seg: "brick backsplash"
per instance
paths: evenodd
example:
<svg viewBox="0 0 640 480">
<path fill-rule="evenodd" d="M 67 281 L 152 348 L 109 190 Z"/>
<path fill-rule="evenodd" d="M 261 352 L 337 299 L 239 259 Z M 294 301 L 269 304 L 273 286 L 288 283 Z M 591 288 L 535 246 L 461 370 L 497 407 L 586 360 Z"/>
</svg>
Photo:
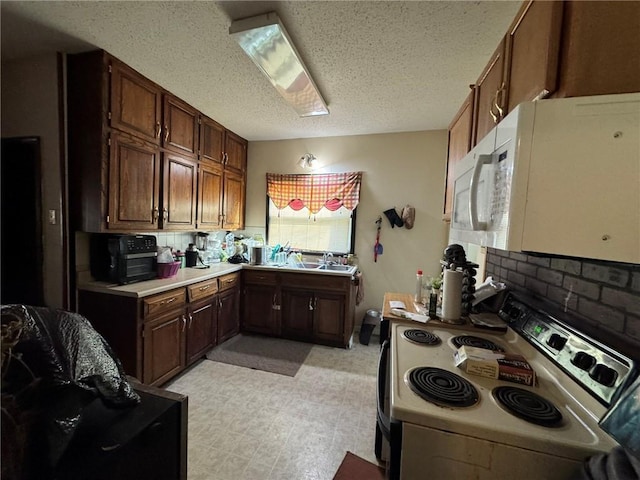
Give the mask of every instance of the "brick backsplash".
<svg viewBox="0 0 640 480">
<path fill-rule="evenodd" d="M 640 264 L 624 264 L 584 259 L 531 255 L 488 248 L 487 256 L 486 275 L 492 276 L 494 280 L 506 283 L 510 289 L 529 293 L 549 301 L 581 322 L 586 322 L 590 334 L 603 343 L 613 346 L 623 344 L 632 350 L 640 351 Z"/>
</svg>

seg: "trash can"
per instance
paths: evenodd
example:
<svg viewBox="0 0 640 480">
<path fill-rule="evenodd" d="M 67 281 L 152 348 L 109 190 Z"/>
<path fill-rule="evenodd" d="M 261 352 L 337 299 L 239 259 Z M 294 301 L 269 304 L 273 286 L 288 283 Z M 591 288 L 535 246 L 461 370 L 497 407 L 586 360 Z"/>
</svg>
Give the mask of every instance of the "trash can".
<svg viewBox="0 0 640 480">
<path fill-rule="evenodd" d="M 369 309 L 366 313 L 363 319 L 359 335 L 359 340 L 362 345 L 368 345 L 373 331 L 378 324 L 379 324 L 381 315 L 380 312 L 374 309 Z"/>
</svg>

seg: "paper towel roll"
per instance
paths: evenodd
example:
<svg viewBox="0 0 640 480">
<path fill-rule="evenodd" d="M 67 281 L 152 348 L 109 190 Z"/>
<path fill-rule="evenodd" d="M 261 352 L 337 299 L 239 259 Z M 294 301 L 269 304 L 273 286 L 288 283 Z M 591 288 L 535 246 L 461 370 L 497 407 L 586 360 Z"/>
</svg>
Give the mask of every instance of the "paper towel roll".
<svg viewBox="0 0 640 480">
<path fill-rule="evenodd" d="M 444 272 L 443 285 L 442 312 L 442 319 L 444 322 L 455 323 L 461 323 L 462 285 L 464 275 L 462 271 L 446 269 Z"/>
</svg>

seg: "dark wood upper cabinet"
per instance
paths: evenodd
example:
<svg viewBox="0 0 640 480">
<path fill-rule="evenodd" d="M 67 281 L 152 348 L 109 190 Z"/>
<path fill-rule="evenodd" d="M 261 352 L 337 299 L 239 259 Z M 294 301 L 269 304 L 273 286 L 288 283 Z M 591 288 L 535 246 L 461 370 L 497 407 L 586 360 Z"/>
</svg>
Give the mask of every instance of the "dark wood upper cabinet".
<svg viewBox="0 0 640 480">
<path fill-rule="evenodd" d="M 505 114 L 509 112 L 520 103 L 546 97 L 551 93 L 555 91 L 557 87 L 563 7 L 562 2 L 554 1 L 530 1 L 524 3 L 508 33 L 506 46 L 507 64 L 506 88 L 504 94 L 509 100 L 502 103 L 501 107 L 506 109 Z"/>
<path fill-rule="evenodd" d="M 97 50 L 68 56 L 69 181 L 71 229 L 85 232 L 173 230 L 218 229 L 238 229 L 244 226 L 244 216 L 247 142 L 104 51 Z M 204 168 L 198 178 L 199 166 L 218 167 L 217 171 Z M 198 180 L 202 190 L 198 193 Z"/>
<path fill-rule="evenodd" d="M 157 144 L 160 142 L 161 125 L 162 91 L 160 87 L 120 62 L 112 59 L 110 64 L 111 74 L 111 96 L 110 123 L 112 127 L 142 138 L 147 141 Z"/>
<path fill-rule="evenodd" d="M 199 117 L 198 111 L 179 99 L 169 94 L 164 94 L 164 100 L 163 115 L 162 146 L 167 149 L 183 155 L 196 156 L 198 151 Z"/>
<path fill-rule="evenodd" d="M 202 161 L 199 168 L 198 183 L 198 215 L 197 222 L 198 228 L 206 230 L 214 230 L 222 227 L 223 177 L 222 167 L 211 167 Z"/>
<path fill-rule="evenodd" d="M 110 140 L 109 180 L 108 197 L 108 213 L 106 221 L 109 229 L 130 229 L 142 231 L 154 230 L 158 228 L 159 204 L 160 155 L 156 146 L 127 135 L 114 132 Z"/>
<path fill-rule="evenodd" d="M 453 201 L 453 189 L 455 177 L 455 165 L 471 150 L 472 142 L 474 111 L 475 87 L 471 86 L 471 90 L 465 101 L 459 110 L 449 127 L 449 138 L 447 167 L 443 219 L 450 222 Z"/>
<path fill-rule="evenodd" d="M 227 130 L 225 140 L 225 168 L 233 170 L 238 173 L 242 173 L 246 171 L 247 141 L 232 132 L 228 131 Z"/>
<path fill-rule="evenodd" d="M 238 175 L 227 171 L 224 173 L 223 188 L 224 192 L 223 207 L 223 228 L 230 230 L 244 229 L 245 190 L 245 180 L 243 175 Z"/>
<path fill-rule="evenodd" d="M 640 92 L 640 61 L 638 57 L 640 50 L 640 1 L 565 1 L 562 26 L 561 71 L 557 97 L 568 97 L 620 93 Z"/>
<path fill-rule="evenodd" d="M 224 144 L 226 129 L 216 122 L 203 115 L 200 118 L 200 160 L 212 162 L 218 164 L 223 164 L 224 160 Z"/>
<path fill-rule="evenodd" d="M 476 122 L 474 136 L 474 144 L 478 141 L 485 137 L 488 132 L 498 123 L 502 115 L 501 110 L 502 107 L 500 103 L 504 95 L 506 84 L 504 76 L 504 66 L 506 43 L 504 38 L 491 57 L 489 62 L 478 79 L 475 85 L 476 91 Z"/>
<path fill-rule="evenodd" d="M 195 230 L 196 218 L 196 197 L 197 175 L 197 162 L 168 152 L 164 155 L 163 170 L 163 197 L 161 217 L 162 219 L 161 226 L 165 228 L 169 227 L 173 230 Z"/>
</svg>

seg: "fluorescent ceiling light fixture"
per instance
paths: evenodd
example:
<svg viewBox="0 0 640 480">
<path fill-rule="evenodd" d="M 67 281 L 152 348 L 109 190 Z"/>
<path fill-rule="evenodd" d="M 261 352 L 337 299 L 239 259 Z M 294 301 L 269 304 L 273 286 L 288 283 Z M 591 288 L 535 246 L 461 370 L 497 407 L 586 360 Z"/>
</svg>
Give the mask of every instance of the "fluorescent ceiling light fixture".
<svg viewBox="0 0 640 480">
<path fill-rule="evenodd" d="M 263 15 L 233 21 L 229 29 L 229 33 L 239 44 L 244 51 L 267 77 L 276 89 L 301 117 L 323 115 L 329 114 L 327 106 L 300 57 L 283 25 L 275 12 L 271 12 Z"/>
</svg>

